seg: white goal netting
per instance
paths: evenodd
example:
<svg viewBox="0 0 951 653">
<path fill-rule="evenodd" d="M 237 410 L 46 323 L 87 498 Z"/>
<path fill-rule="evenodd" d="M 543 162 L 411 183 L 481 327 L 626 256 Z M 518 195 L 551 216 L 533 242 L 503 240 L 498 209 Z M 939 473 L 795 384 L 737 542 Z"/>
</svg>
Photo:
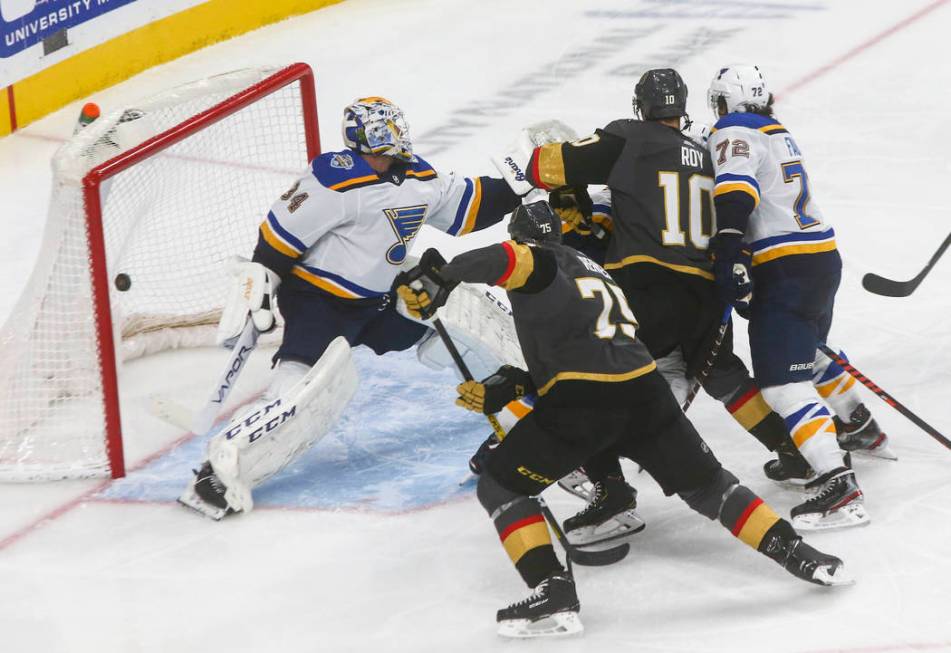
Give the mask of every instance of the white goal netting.
<svg viewBox="0 0 951 653">
<path fill-rule="evenodd" d="M 272 203 L 307 166 L 309 155 L 305 125 L 312 122 L 311 149 L 315 149 L 316 114 L 309 110 L 299 76 L 310 72 L 303 64 L 287 68 L 241 70 L 189 84 L 112 112 L 91 124 L 57 151 L 52 162 L 54 181 L 47 223 L 37 265 L 18 303 L 0 331 L 0 480 L 32 480 L 79 477 L 115 473 L 115 434 L 107 435 L 106 423 L 118 417 L 118 397 L 110 396 L 109 367 L 114 364 L 107 344 L 110 332 L 114 341 L 116 366 L 132 357 L 177 346 L 209 344 L 226 291 L 225 263 L 236 255 L 251 256 L 258 226 Z M 101 172 L 104 176 L 98 190 L 105 261 L 96 247 L 99 216 L 83 195 Z M 111 308 L 111 323 L 102 322 L 106 288 Z M 93 273 L 105 265 L 105 279 L 94 280 Z"/>
</svg>

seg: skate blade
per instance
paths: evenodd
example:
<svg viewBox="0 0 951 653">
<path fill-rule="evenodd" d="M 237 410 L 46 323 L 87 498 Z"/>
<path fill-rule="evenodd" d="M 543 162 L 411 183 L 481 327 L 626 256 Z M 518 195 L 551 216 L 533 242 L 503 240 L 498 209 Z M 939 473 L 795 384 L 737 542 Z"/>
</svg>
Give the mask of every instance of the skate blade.
<svg viewBox="0 0 951 653">
<path fill-rule="evenodd" d="M 877 458 L 886 460 L 897 461 L 898 457 L 891 448 L 887 442 L 885 442 L 874 448 L 864 448 L 852 450 L 851 453 L 864 457 L 873 458 Z"/>
<path fill-rule="evenodd" d="M 567 537 L 570 544 L 584 550 L 602 550 L 616 546 L 631 539 L 646 528 L 646 524 L 634 510 L 628 510 L 600 525 L 583 527 L 567 533 Z"/>
<path fill-rule="evenodd" d="M 584 628 L 579 616 L 578 612 L 561 612 L 536 621 L 525 619 L 516 619 L 499 622 L 498 633 L 502 637 L 518 639 L 541 637 L 562 637 L 576 635 L 582 633 Z"/>
<path fill-rule="evenodd" d="M 862 503 L 853 503 L 831 513 L 824 515 L 817 513 L 809 513 L 793 517 L 791 521 L 795 530 L 803 532 L 810 532 L 843 529 L 853 527 L 864 526 L 870 523 L 870 518 Z"/>
<path fill-rule="evenodd" d="M 824 586 L 843 586 L 855 584 L 855 578 L 845 570 L 844 564 L 837 567 L 826 565 L 817 568 L 813 576 L 813 581 Z"/>
<path fill-rule="evenodd" d="M 216 521 L 223 519 L 228 513 L 227 508 L 220 508 L 210 505 L 198 496 L 194 489 L 194 482 L 192 481 L 183 493 L 178 499 L 178 503 L 184 506 Z"/>
</svg>

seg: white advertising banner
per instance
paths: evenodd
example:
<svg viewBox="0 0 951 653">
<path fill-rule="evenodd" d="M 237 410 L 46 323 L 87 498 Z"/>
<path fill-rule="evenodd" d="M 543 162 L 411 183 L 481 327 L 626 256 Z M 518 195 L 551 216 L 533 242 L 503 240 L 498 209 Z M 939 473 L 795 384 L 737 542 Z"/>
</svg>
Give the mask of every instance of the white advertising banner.
<svg viewBox="0 0 951 653">
<path fill-rule="evenodd" d="M 200 4 L 207 0 L 0 0 L 0 86 L 7 86 L 67 58 L 110 39 L 154 21 Z"/>
</svg>

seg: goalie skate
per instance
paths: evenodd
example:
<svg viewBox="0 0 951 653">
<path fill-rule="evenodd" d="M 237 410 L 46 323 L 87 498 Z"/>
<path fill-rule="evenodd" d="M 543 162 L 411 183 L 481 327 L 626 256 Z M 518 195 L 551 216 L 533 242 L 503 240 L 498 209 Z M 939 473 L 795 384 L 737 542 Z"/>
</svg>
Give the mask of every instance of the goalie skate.
<svg viewBox="0 0 951 653">
<path fill-rule="evenodd" d="M 562 571 L 543 580 L 529 597 L 498 611 L 497 616 L 499 635 L 510 638 L 524 638 L 570 636 L 583 632 L 583 626 L 579 618 L 580 604 L 578 600 L 573 579 Z"/>
<path fill-rule="evenodd" d="M 226 516 L 235 512 L 228 506 L 224 497 L 225 489 L 215 475 L 210 464 L 205 462 L 200 470 L 195 470 L 193 478 L 177 501 L 182 505 L 216 521 L 220 521 Z"/>
</svg>

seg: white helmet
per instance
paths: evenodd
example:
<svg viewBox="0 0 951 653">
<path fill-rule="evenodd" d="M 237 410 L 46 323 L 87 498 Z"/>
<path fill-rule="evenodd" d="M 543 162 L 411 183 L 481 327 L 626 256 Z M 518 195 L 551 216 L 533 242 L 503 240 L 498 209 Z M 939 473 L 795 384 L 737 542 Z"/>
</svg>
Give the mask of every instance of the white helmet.
<svg viewBox="0 0 951 653">
<path fill-rule="evenodd" d="M 733 64 L 721 68 L 711 83 L 708 92 L 708 100 L 716 118 L 720 119 L 719 106 L 719 98 L 723 99 L 728 113 L 755 111 L 769 106 L 770 94 L 764 77 L 757 66 L 749 64 Z"/>
<path fill-rule="evenodd" d="M 397 105 L 382 97 L 369 97 L 356 100 L 344 109 L 344 117 L 342 126 L 343 140 L 348 148 L 367 154 L 390 156 L 412 163 L 417 160 L 412 151 L 412 146 L 409 136 L 409 127 L 401 110 Z"/>
</svg>

